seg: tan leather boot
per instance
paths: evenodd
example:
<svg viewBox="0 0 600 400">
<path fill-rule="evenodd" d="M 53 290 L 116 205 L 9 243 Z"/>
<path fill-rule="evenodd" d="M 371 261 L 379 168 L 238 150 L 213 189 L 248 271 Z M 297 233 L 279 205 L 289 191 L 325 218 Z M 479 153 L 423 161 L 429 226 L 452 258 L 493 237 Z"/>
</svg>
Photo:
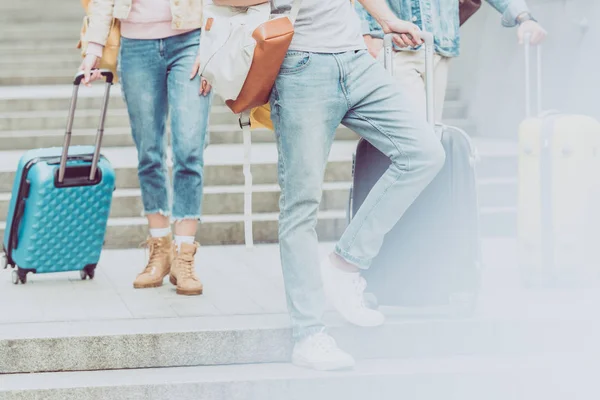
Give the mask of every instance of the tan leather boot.
<svg viewBox="0 0 600 400">
<path fill-rule="evenodd" d="M 176 290 L 177 294 L 184 295 L 201 295 L 203 291 L 203 286 L 195 272 L 195 255 L 199 245 L 198 243 L 190 244 L 182 243 L 179 252 L 177 252 L 175 260 L 171 269 L 170 278 L 170 282 L 177 287 Z"/>
<path fill-rule="evenodd" d="M 162 286 L 164 277 L 169 274 L 175 256 L 174 251 L 172 235 L 161 238 L 148 238 L 145 244 L 149 249 L 149 256 L 148 263 L 143 272 L 138 275 L 133 284 L 134 288 L 150 288 Z"/>
</svg>

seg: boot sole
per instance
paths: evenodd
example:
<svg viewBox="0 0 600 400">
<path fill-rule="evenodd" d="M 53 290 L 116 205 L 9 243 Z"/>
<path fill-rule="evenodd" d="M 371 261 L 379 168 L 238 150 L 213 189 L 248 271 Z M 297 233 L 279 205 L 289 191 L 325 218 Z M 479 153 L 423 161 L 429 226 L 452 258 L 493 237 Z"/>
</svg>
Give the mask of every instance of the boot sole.
<svg viewBox="0 0 600 400">
<path fill-rule="evenodd" d="M 202 289 L 198 291 L 199 290 L 190 290 L 188 291 L 177 288 L 175 292 L 179 295 L 190 296 L 201 295 L 203 294 L 203 290 Z"/>
<path fill-rule="evenodd" d="M 188 296 L 201 295 L 203 294 L 203 289 L 197 290 L 186 290 L 178 288 L 176 290 L 176 294 Z M 175 286 L 177 286 L 177 280 L 174 276 L 170 275 L 170 283 Z"/>
<path fill-rule="evenodd" d="M 163 284 L 162 280 L 161 282 L 157 282 L 148 284 L 133 284 L 134 289 L 138 289 L 153 288 L 161 287 Z"/>
</svg>

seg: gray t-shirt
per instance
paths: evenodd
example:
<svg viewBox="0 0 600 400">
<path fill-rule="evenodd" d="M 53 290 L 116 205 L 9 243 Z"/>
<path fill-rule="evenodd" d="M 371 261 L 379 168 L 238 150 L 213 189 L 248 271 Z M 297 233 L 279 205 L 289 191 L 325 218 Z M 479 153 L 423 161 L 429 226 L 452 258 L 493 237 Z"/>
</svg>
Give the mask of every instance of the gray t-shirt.
<svg viewBox="0 0 600 400">
<path fill-rule="evenodd" d="M 295 27 L 295 34 L 289 50 L 322 53 L 338 53 L 356 50 L 366 49 L 362 33 L 360 20 L 350 0 L 303 0 Z M 291 0 L 271 0 L 272 6 L 276 8 L 289 8 Z"/>
</svg>

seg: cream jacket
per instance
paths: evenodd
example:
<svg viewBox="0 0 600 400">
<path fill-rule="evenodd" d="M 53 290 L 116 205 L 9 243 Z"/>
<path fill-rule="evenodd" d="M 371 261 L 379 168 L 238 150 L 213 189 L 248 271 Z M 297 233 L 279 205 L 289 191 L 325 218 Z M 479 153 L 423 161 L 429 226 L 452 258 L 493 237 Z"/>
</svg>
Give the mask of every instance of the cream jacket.
<svg viewBox="0 0 600 400">
<path fill-rule="evenodd" d="M 132 4 L 132 0 L 91 0 L 90 7 L 88 11 L 89 19 L 89 26 L 86 33 L 85 40 L 103 45 L 106 43 L 113 18 L 122 20 L 127 18 L 130 12 Z M 201 28 L 203 20 L 202 15 L 202 8 L 203 0 L 170 0 L 172 16 L 172 25 L 173 29 L 186 30 Z"/>
</svg>

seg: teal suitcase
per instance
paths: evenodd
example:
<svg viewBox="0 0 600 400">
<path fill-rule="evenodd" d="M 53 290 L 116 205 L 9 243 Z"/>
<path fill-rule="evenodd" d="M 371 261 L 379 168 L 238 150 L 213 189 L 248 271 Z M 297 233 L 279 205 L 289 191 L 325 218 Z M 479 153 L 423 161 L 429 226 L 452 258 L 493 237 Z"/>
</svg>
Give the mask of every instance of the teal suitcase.
<svg viewBox="0 0 600 400">
<path fill-rule="evenodd" d="M 71 271 L 79 271 L 82 279 L 93 278 L 103 245 L 115 182 L 115 172 L 108 160 L 100 154 L 104 123 L 113 74 L 103 70 L 102 74 L 106 80 L 106 89 L 95 146 L 69 146 L 79 87 L 83 76 L 78 74 L 74 81 L 73 92 L 63 147 L 30 150 L 21 157 L 15 177 L 3 241 L 3 253 L 0 258 L 4 268 L 13 267 L 13 283 L 26 283 L 28 273 L 38 274 Z"/>
</svg>

